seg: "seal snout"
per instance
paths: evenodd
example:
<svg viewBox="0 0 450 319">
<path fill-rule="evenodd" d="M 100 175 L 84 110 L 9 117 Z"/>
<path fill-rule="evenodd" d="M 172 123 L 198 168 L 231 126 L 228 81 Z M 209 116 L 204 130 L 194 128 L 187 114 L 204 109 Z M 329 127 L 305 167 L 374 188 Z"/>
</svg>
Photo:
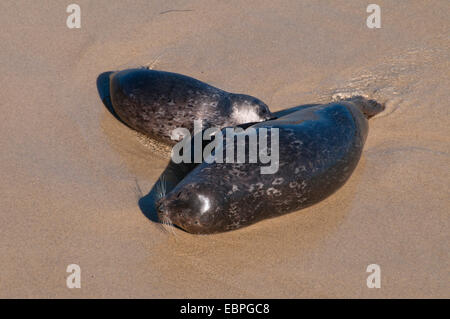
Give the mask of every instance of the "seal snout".
<svg viewBox="0 0 450 319">
<path fill-rule="evenodd" d="M 170 220 L 168 212 L 167 206 L 164 202 L 164 200 L 160 199 L 162 200 L 157 201 L 155 205 L 156 205 L 156 209 L 159 220 L 163 222 L 163 221 Z"/>
<path fill-rule="evenodd" d="M 185 218 L 182 218 L 182 217 L 177 211 L 176 207 L 169 207 L 174 205 L 172 204 L 170 200 L 164 198 L 156 202 L 156 208 L 158 217 L 160 222 L 173 224 L 179 227 L 185 229 L 181 226 L 186 223 L 185 222 Z"/>
</svg>

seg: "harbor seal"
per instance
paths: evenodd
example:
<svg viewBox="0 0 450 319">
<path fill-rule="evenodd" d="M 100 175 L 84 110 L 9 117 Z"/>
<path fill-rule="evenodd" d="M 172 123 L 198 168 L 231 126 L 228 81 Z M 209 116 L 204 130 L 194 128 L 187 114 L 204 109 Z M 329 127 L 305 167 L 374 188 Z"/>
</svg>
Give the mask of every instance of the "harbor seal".
<svg viewBox="0 0 450 319">
<path fill-rule="evenodd" d="M 190 233 L 203 234 L 217 233 L 244 227 L 262 220 L 302 209 L 318 202 L 331 195 L 347 181 L 359 161 L 368 132 L 368 118 L 382 111 L 385 107 L 375 101 L 359 97 L 348 100 L 304 108 L 276 119 L 252 125 L 258 134 L 260 128 L 279 128 L 279 170 L 273 174 L 260 174 L 261 163 L 210 163 L 204 162 L 195 167 L 174 189 L 156 203 L 159 219 L 171 223 Z"/>
<path fill-rule="evenodd" d="M 173 146 L 185 136 L 174 134 L 176 128 L 186 128 L 193 134 L 194 120 L 201 120 L 204 128 L 215 127 L 221 128 L 251 122 L 259 122 L 273 118 L 266 104 L 254 97 L 247 95 L 230 93 L 214 87 L 193 78 L 179 74 L 161 71 L 145 69 L 129 69 L 110 74 L 110 93 L 112 105 L 115 112 L 122 121 L 132 128 L 150 137 Z"/>
</svg>

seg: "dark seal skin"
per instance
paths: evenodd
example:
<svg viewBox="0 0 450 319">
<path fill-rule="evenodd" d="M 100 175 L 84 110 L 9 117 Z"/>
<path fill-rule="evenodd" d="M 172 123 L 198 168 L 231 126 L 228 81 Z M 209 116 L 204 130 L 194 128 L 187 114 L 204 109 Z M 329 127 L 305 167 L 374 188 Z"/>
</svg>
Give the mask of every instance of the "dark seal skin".
<svg viewBox="0 0 450 319">
<path fill-rule="evenodd" d="M 383 106 L 372 100 L 356 97 L 349 100 L 303 108 L 276 119 L 253 125 L 257 132 L 261 128 L 279 128 L 279 169 L 273 174 L 260 174 L 261 163 L 202 163 L 197 166 L 170 192 L 156 203 L 159 218 L 175 225 L 190 233 L 205 234 L 229 231 L 253 224 L 259 221 L 302 209 L 319 202 L 332 194 L 344 184 L 357 166 L 368 132 L 368 119 L 383 110 Z"/>
<path fill-rule="evenodd" d="M 110 75 L 110 93 L 113 109 L 121 120 L 130 127 L 152 138 L 170 145 L 174 145 L 184 137 L 173 133 L 175 128 L 186 128 L 192 135 L 194 128 L 194 120 L 202 120 L 203 128 L 215 127 L 220 128 L 251 122 L 259 122 L 273 118 L 266 104 L 254 97 L 247 95 L 230 93 L 214 87 L 193 78 L 179 74 L 161 71 L 145 69 L 127 69 Z"/>
</svg>

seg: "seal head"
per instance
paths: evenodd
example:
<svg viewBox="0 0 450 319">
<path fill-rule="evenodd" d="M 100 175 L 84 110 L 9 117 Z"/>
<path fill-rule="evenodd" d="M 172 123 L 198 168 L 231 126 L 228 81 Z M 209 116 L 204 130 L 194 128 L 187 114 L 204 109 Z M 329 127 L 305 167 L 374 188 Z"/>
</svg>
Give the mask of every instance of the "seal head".
<svg viewBox="0 0 450 319">
<path fill-rule="evenodd" d="M 168 221 L 190 233 L 201 234 L 214 233 L 222 231 L 229 222 L 226 217 L 214 212 L 215 207 L 220 207 L 222 200 L 214 195 L 214 185 L 189 184 L 184 187 L 179 192 L 172 192 L 157 203 L 158 218 L 162 221 Z"/>
</svg>

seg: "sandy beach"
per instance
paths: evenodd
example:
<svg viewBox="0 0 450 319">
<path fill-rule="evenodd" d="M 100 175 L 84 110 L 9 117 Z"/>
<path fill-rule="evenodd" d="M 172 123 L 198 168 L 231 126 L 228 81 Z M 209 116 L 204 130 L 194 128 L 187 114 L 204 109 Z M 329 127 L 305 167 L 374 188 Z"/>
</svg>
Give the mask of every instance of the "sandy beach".
<svg viewBox="0 0 450 319">
<path fill-rule="evenodd" d="M 450 264 L 449 252 L 450 172 L 450 21 L 449 1 L 376 1 L 381 8 L 381 28 L 369 29 L 366 24 L 368 1 L 294 1 L 174 0 L 169 1 L 125 0 L 76 0 L 81 9 L 81 29 L 69 29 L 66 24 L 68 2 L 47 0 L 33 2 L 5 0 L 0 5 L 0 121 L 0 298 L 449 298 Z M 167 157 L 151 148 L 144 138 L 117 120 L 102 103 L 97 86 L 97 77 L 104 72 L 142 66 L 189 75 L 224 90 L 257 96 L 274 111 L 309 103 L 327 103 L 337 96 L 366 95 L 386 104 L 386 110 L 370 121 L 369 135 L 360 161 L 349 181 L 333 195 L 315 206 L 231 232 L 206 236 L 191 235 L 180 230 L 168 232 L 142 214 L 138 201 L 149 192 L 167 164 Z M 82 289 L 69 289 L 66 285 L 68 264 L 80 265 Z M 366 284 L 368 264 L 378 264 L 381 269 L 381 289 L 369 289 Z"/>
</svg>

